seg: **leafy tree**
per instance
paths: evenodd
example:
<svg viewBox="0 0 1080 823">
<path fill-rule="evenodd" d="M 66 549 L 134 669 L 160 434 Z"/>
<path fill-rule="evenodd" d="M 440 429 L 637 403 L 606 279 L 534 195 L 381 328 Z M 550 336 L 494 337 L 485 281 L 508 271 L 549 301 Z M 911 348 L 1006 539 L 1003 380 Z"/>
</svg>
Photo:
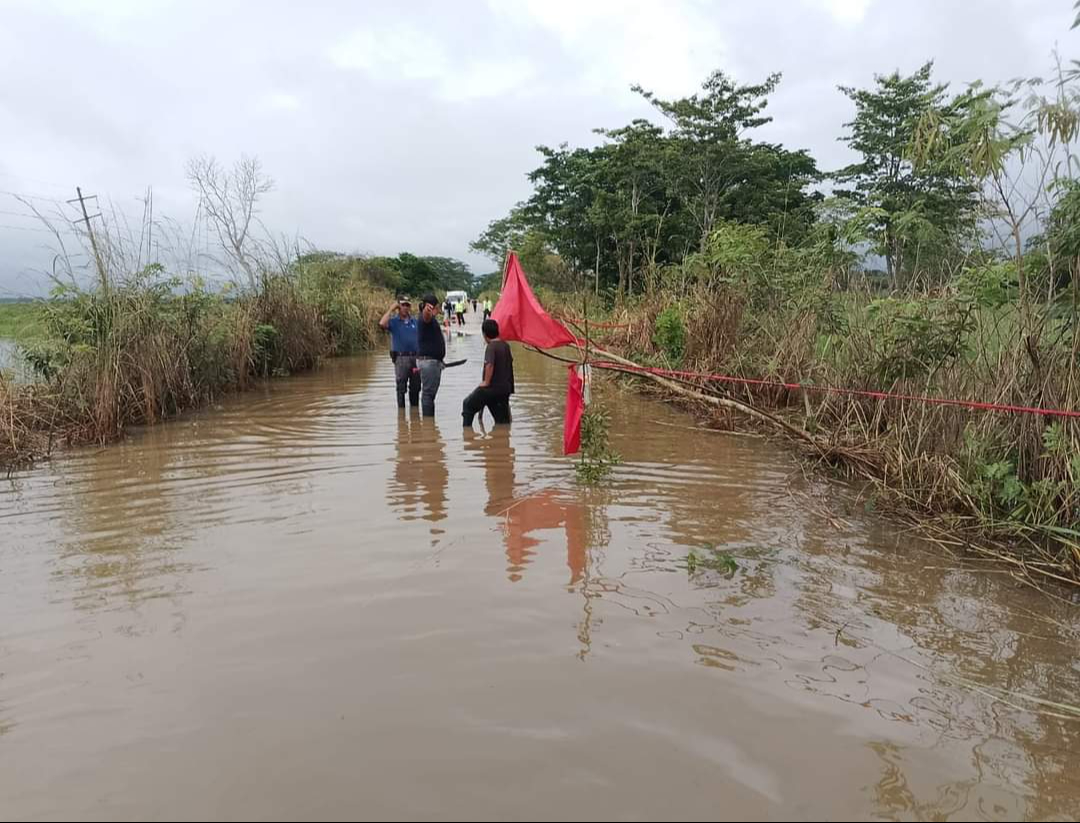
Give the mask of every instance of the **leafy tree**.
<svg viewBox="0 0 1080 823">
<path fill-rule="evenodd" d="M 452 290 L 470 290 L 473 285 L 473 274 L 468 265 L 458 259 L 436 256 L 426 256 L 421 259 L 430 266 L 435 273 L 436 281 L 440 289 L 445 291 Z"/>
<path fill-rule="evenodd" d="M 948 162 L 915 163 L 911 152 L 920 124 L 932 119 L 944 124 L 971 101 L 963 95 L 951 100 L 947 97 L 947 84 L 935 84 L 932 79 L 933 64 L 929 62 L 907 77 L 897 72 L 877 77 L 871 90 L 841 85 L 840 90 L 856 104 L 855 118 L 844 126 L 850 131 L 841 139 L 862 156 L 861 160 L 839 171 L 835 179 L 854 188 L 848 192 L 859 204 L 875 211 L 870 234 L 874 250 L 885 258 L 889 275 L 895 286 L 935 258 L 946 257 L 974 233 L 978 188 Z M 945 132 L 941 137 L 948 142 L 955 137 Z"/>
<path fill-rule="evenodd" d="M 671 122 L 668 129 L 640 118 L 620 128 L 595 130 L 605 141 L 592 148 L 538 147 L 543 163 L 528 176 L 534 193 L 506 217 L 493 222 L 471 247 L 500 262 L 507 249 L 531 247 L 532 274 L 542 270 L 550 285 L 579 285 L 589 275 L 596 291 L 610 289 L 627 295 L 656 284 L 660 267 L 682 261 L 691 251 L 704 249 L 714 228 L 720 221 L 765 225 L 773 237 L 793 242 L 805 236 L 814 221 L 813 204 L 819 197 L 807 193 L 807 185 L 819 177 L 814 161 L 805 151 L 790 151 L 779 145 L 751 140 L 745 133 L 769 121 L 762 112 L 780 77 L 773 74 L 763 84 L 739 86 L 719 70 L 707 78 L 700 94 L 668 101 L 638 87 L 634 88 Z M 558 266 L 550 253 L 562 260 Z"/>
<path fill-rule="evenodd" d="M 805 151 L 790 152 L 779 145 L 753 142 L 745 133 L 772 120 L 764 113 L 768 97 L 779 84 L 780 74 L 773 74 L 760 84 L 738 85 L 722 71 L 716 70 L 703 82 L 702 93 L 671 101 L 661 99 L 637 86 L 633 88 L 671 121 L 672 161 L 669 165 L 668 182 L 698 228 L 697 246 L 703 249 L 712 230 L 719 220 L 770 225 L 777 235 L 801 234 L 812 219 L 811 200 L 804 187 L 818 177 L 816 164 Z"/>
<path fill-rule="evenodd" d="M 526 233 L 534 227 L 530 218 L 525 212 L 523 204 L 517 204 L 506 217 L 492 221 L 482 234 L 470 244 L 470 250 L 484 255 L 496 262 L 502 263 L 508 250 L 519 248 Z"/>
</svg>

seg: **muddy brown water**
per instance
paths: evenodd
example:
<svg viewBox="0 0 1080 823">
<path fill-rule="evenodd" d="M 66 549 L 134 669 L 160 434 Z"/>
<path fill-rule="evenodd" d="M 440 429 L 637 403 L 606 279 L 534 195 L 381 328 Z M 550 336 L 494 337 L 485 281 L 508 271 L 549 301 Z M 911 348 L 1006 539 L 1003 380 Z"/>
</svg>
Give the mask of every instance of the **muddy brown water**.
<svg viewBox="0 0 1080 823">
<path fill-rule="evenodd" d="M 1080 723 L 1053 717 L 1021 695 L 1059 703 L 1080 703 L 1077 614 L 983 566 L 961 567 L 864 509 L 854 491 L 804 475 L 783 448 L 758 439 L 697 432 L 679 411 L 605 384 L 600 394 L 613 413 L 613 443 L 625 459 L 603 490 L 581 491 L 560 451 L 565 372 L 557 363 L 519 351 L 513 427 L 465 437 L 457 412 L 478 377 L 480 340 L 455 338 L 449 357 L 469 356 L 468 365 L 445 373 L 435 423 L 393 409 L 391 363 L 384 353 L 331 362 L 316 374 L 281 380 L 192 416 L 130 435 L 112 447 L 74 451 L 0 485 L 0 819 L 50 819 L 1073 819 L 1080 815 Z M 736 570 L 687 569 L 687 554 L 711 543 L 735 559 Z"/>
</svg>

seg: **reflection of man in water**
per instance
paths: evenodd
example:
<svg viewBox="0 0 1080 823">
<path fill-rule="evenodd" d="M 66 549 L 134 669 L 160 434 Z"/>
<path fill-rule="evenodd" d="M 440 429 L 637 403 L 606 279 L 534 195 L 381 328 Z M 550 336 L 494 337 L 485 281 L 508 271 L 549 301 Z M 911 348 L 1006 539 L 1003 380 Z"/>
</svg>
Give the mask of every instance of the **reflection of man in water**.
<svg viewBox="0 0 1080 823">
<path fill-rule="evenodd" d="M 399 413 L 397 442 L 398 452 L 395 462 L 393 480 L 388 487 L 389 504 L 400 511 L 403 520 L 422 519 L 435 522 L 445 519 L 448 480 L 449 476 L 445 459 L 445 446 L 434 420 L 420 417 L 414 413 Z"/>
<path fill-rule="evenodd" d="M 529 533 L 551 529 L 564 529 L 567 549 L 567 564 L 570 570 L 570 585 L 576 585 L 585 574 L 587 537 L 585 508 L 576 501 L 559 496 L 559 491 L 550 488 L 531 494 L 515 489 L 515 453 L 510 444 L 510 428 L 496 427 L 488 436 L 477 436 L 471 429 L 465 432 L 465 450 L 481 453 L 483 459 L 488 500 L 485 510 L 486 515 L 502 518 L 508 577 L 511 582 L 519 581 L 541 541 Z"/>
</svg>

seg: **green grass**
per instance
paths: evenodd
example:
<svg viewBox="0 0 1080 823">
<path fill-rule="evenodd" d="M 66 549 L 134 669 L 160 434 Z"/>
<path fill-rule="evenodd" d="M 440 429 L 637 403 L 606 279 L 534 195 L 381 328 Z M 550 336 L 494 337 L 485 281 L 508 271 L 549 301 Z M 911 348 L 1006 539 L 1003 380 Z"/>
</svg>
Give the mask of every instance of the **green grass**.
<svg viewBox="0 0 1080 823">
<path fill-rule="evenodd" d="M 701 570 L 707 570 L 719 572 L 729 578 L 733 577 L 739 567 L 737 562 L 732 555 L 707 544 L 703 549 L 691 548 L 688 554 L 686 562 L 687 571 L 691 576 Z"/>
<path fill-rule="evenodd" d="M 26 341 L 35 339 L 43 334 L 43 327 L 40 316 L 40 302 L 14 302 L 0 303 L 0 338 L 7 338 L 19 341 Z"/>
</svg>

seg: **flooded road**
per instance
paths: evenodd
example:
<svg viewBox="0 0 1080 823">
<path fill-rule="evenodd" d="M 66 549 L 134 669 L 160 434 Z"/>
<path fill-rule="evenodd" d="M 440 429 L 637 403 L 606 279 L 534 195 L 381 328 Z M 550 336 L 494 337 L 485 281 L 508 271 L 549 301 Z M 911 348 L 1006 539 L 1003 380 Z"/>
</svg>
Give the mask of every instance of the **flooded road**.
<svg viewBox="0 0 1080 823">
<path fill-rule="evenodd" d="M 139 432 L 111 448 L 78 450 L 0 485 L 0 819 L 810 819 L 1073 819 L 1080 815 L 1080 723 L 1057 718 L 1017 694 L 1070 704 L 1080 703 L 1080 618 L 985 567 L 964 569 L 868 513 L 849 490 L 807 479 L 784 449 L 754 438 L 697 432 L 684 414 L 606 383 L 599 394 L 613 413 L 612 444 L 624 457 L 605 490 L 581 491 L 560 448 L 565 370 L 551 361 L 518 350 L 513 428 L 465 436 L 460 426 L 460 401 L 478 380 L 482 342 L 474 337 L 453 340 L 447 358 L 469 357 L 468 365 L 445 372 L 435 423 L 394 409 L 391 365 L 385 353 L 331 362 L 319 373 L 276 382 L 193 416 Z M 688 568 L 687 553 L 712 544 L 735 560 L 736 569 Z"/>
<path fill-rule="evenodd" d="M 0 336 L 0 372 L 17 379 L 24 380 L 28 375 L 28 370 L 23 360 L 19 355 L 17 344 L 12 340 Z"/>
</svg>

